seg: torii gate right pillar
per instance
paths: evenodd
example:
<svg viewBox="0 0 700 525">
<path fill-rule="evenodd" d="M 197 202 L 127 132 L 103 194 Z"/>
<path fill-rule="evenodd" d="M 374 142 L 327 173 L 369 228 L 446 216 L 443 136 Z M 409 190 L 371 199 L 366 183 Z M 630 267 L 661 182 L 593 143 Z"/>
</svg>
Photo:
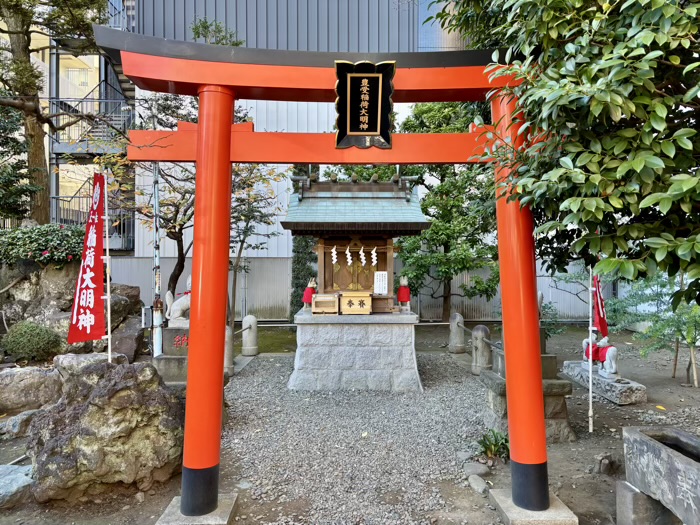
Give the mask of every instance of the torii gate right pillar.
<svg viewBox="0 0 700 525">
<path fill-rule="evenodd" d="M 498 188 L 497 206 L 498 244 L 502 299 L 508 421 L 509 428 L 513 503 L 519 507 L 535 511 L 549 509 L 546 439 L 540 346 L 533 226 L 532 214 L 528 207 L 522 208 L 518 200 L 507 201 L 508 188 Z M 491 101 L 492 119 L 496 128 L 496 141 L 508 141 L 516 150 L 523 145 L 522 135 L 518 136 L 516 126 L 512 125 L 517 106 L 515 96 L 502 94 Z M 496 182 L 500 183 L 506 179 L 512 167 L 496 167 Z"/>
</svg>

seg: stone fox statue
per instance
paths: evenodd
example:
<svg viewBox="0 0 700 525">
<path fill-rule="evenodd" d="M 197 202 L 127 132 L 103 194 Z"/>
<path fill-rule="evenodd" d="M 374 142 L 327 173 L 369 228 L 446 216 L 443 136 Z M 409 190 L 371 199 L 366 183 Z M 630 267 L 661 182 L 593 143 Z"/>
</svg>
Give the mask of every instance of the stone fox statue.
<svg viewBox="0 0 700 525">
<path fill-rule="evenodd" d="M 618 352 L 617 348 L 609 344 L 607 336 L 602 339 L 596 344 L 596 336 L 594 333 L 592 337 L 593 345 L 592 343 L 593 353 L 592 360 L 596 362 L 600 362 L 602 365 L 599 373 L 604 376 L 613 375 L 618 373 L 617 366 L 617 356 Z M 589 346 L 590 340 L 587 338 L 582 341 L 583 357 L 587 362 L 589 358 Z"/>
<path fill-rule="evenodd" d="M 166 301 L 166 311 L 165 315 L 166 319 L 184 319 L 186 313 L 190 311 L 191 291 L 191 275 L 187 277 L 186 292 L 179 298 L 175 300 L 173 295 L 169 290 L 166 294 L 165 303 Z"/>
</svg>

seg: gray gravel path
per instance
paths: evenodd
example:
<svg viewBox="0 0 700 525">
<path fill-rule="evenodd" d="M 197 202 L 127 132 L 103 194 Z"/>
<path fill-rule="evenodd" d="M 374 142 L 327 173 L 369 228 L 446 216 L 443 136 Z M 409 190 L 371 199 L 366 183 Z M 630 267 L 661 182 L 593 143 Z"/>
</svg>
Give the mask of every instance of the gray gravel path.
<svg viewBox="0 0 700 525">
<path fill-rule="evenodd" d="M 480 415 L 485 403 L 485 389 L 462 362 L 444 354 L 418 354 L 418 366 L 425 390 L 422 394 L 397 394 L 373 392 L 296 392 L 287 390 L 286 384 L 293 367 L 293 356 L 258 357 L 230 382 L 226 389 L 230 418 L 222 440 L 222 452 L 241 466 L 241 476 L 251 484 L 251 498 L 282 503 L 298 499 L 308 501 L 310 511 L 303 517 L 284 516 L 275 523 L 306 523 L 323 524 L 340 523 L 384 524 L 428 523 L 425 514 L 446 507 L 437 487 L 439 481 L 461 478 L 456 452 L 475 452 L 474 441 L 484 433 Z"/>
</svg>

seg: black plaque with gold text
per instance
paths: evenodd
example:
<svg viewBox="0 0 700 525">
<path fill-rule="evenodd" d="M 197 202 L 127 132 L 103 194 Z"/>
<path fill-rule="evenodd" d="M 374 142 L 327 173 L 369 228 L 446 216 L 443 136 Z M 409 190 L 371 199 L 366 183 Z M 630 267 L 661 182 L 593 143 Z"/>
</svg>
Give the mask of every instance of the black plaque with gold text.
<svg viewBox="0 0 700 525">
<path fill-rule="evenodd" d="M 369 62 L 357 62 L 335 61 L 337 78 L 336 89 L 337 97 L 336 101 L 337 119 L 336 148 L 356 147 L 367 148 L 372 146 L 387 149 L 391 148 L 392 109 L 393 79 L 395 72 L 395 62 L 383 62 L 376 64 Z"/>
</svg>

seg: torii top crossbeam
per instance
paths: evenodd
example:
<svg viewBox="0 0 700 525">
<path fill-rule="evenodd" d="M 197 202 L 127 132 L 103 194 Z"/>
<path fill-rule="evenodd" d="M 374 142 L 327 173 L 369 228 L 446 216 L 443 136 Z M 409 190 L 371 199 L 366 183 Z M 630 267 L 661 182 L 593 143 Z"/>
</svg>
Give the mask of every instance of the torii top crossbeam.
<svg viewBox="0 0 700 525">
<path fill-rule="evenodd" d="M 284 51 L 225 47 L 148 37 L 95 26 L 95 34 L 100 46 L 137 86 L 147 90 L 195 96 L 201 85 L 215 85 L 229 88 L 238 99 L 321 102 L 335 102 L 336 75 L 334 66 L 335 60 L 379 62 L 393 60 L 397 63 L 393 96 L 394 102 L 416 102 L 483 101 L 489 91 L 507 86 L 508 78 L 502 77 L 491 80 L 485 70 L 491 59 L 491 51 L 462 51 L 415 53 L 376 53 L 372 54 Z M 336 149 L 332 133 L 283 133 L 255 132 L 249 127 L 234 127 L 231 131 L 238 131 L 230 147 L 230 162 L 253 163 L 346 164 L 462 164 L 478 162 L 487 142 L 482 129 L 473 133 L 451 134 L 394 134 L 392 149 Z M 164 161 L 193 162 L 196 158 L 196 126 L 182 126 L 177 133 L 162 131 L 134 131 L 130 136 L 129 159 L 136 161 Z"/>
</svg>

